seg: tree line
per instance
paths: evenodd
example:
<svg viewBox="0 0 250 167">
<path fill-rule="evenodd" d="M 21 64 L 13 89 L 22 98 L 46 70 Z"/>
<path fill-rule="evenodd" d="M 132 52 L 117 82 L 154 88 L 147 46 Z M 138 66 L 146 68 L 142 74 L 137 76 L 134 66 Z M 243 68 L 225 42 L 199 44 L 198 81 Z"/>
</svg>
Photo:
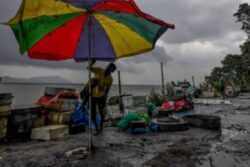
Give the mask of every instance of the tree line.
<svg viewBox="0 0 250 167">
<path fill-rule="evenodd" d="M 247 2 L 242 4 L 241 3 L 238 10 L 234 15 L 235 18 L 236 16 L 236 22 L 238 22 L 242 24 L 241 29 L 246 33 L 247 37 L 246 41 L 240 46 L 241 52 L 240 54 L 227 54 L 225 58 L 221 61 L 222 66 L 220 67 L 215 67 L 212 71 L 210 75 L 205 77 L 206 82 L 211 84 L 215 89 L 219 89 L 219 84 L 221 75 L 225 75 L 226 84 L 234 86 L 238 86 L 244 89 L 250 86 L 250 7 Z"/>
</svg>

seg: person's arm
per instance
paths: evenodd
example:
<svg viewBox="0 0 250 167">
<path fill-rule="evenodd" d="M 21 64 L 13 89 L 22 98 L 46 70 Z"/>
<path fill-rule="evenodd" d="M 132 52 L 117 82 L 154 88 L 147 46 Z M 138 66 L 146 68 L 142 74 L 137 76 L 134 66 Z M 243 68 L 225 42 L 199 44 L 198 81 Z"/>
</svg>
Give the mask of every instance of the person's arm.
<svg viewBox="0 0 250 167">
<path fill-rule="evenodd" d="M 107 100 L 108 94 L 112 85 L 113 80 L 111 76 L 110 78 L 105 81 L 106 88 L 105 89 L 105 97 Z"/>
<path fill-rule="evenodd" d="M 110 88 L 111 87 L 107 87 L 105 90 L 105 95 L 106 99 L 107 99 Z"/>
</svg>

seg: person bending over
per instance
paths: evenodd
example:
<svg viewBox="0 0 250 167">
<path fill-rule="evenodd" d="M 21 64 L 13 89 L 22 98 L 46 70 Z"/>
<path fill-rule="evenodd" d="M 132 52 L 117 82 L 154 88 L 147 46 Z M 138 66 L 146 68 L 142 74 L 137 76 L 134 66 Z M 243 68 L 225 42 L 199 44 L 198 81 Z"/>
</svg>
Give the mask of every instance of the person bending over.
<svg viewBox="0 0 250 167">
<path fill-rule="evenodd" d="M 111 75 L 116 69 L 116 65 L 113 63 L 111 63 L 104 69 L 100 67 L 92 67 L 92 65 L 90 70 L 94 73 L 95 77 L 90 81 L 92 90 L 92 113 L 91 111 L 92 118 L 91 118 L 93 122 L 96 129 L 96 133 L 94 134 L 98 134 L 102 132 L 104 122 L 105 112 L 106 103 L 109 91 L 112 85 L 113 81 L 112 75 Z M 87 85 L 81 93 L 85 95 L 81 95 L 83 100 L 83 104 L 86 104 L 88 100 L 88 83 Z M 97 106 L 101 117 L 101 124 L 99 129 L 96 119 Z M 95 62 L 91 63 L 94 64 Z"/>
</svg>

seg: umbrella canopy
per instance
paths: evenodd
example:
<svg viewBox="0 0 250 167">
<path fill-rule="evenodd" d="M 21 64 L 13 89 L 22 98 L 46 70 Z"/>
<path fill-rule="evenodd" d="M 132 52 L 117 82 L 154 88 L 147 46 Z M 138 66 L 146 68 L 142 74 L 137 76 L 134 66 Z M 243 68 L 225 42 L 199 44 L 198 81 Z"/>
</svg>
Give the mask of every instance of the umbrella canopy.
<svg viewBox="0 0 250 167">
<path fill-rule="evenodd" d="M 174 25 L 166 23 L 143 12 L 139 9 L 133 0 L 23 0 L 20 8 L 16 16 L 6 23 L 11 27 L 19 43 L 21 54 L 28 52 L 28 57 L 35 59 L 57 60 L 74 59 L 77 61 L 87 61 L 90 55 L 92 59 L 104 61 L 114 61 L 119 58 L 127 57 L 149 51 L 153 49 L 158 38 L 169 28 L 174 28 Z"/>
<path fill-rule="evenodd" d="M 89 66 L 91 63 L 91 59 L 106 61 L 114 61 L 119 58 L 127 57 L 149 51 L 153 49 L 157 40 L 169 28 L 174 29 L 174 25 L 168 24 L 141 11 L 137 6 L 133 0 L 23 0 L 19 10 L 15 17 L 6 23 L 11 27 L 19 43 L 21 53 L 28 52 L 28 56 L 34 59 L 59 60 L 74 59 L 77 61 L 89 61 Z M 91 135 L 89 130 L 89 149 L 91 152 Z M 91 111 L 91 96 L 89 96 L 89 111 Z M 91 127 L 91 112 L 89 112 L 89 127 Z M 89 82 L 91 78 L 91 73 L 89 68 Z M 91 95 L 91 87 L 89 83 L 89 91 Z"/>
</svg>

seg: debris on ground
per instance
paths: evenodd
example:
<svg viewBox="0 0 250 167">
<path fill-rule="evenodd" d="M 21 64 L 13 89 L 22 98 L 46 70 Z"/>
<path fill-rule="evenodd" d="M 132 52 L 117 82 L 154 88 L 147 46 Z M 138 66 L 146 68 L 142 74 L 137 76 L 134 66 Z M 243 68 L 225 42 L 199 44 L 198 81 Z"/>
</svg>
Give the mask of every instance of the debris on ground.
<svg viewBox="0 0 250 167">
<path fill-rule="evenodd" d="M 68 158 L 64 155 L 67 151 L 83 147 L 88 147 L 88 134 L 84 133 L 68 136 L 59 139 L 43 142 L 39 141 L 15 142 L 0 145 L 0 151 L 1 155 L 0 166 L 7 167 L 24 167 L 28 166 L 45 167 L 43 166 L 52 167 L 70 166 L 75 167 L 89 166 L 102 167 L 134 167 L 147 166 L 186 167 L 205 167 L 209 166 L 218 167 L 249 166 L 250 162 L 250 144 L 249 140 L 250 136 L 250 128 L 249 124 L 250 116 L 250 109 L 238 110 L 233 106 L 240 105 L 245 106 L 250 102 L 240 99 L 232 99 L 233 105 L 209 105 L 197 104 L 193 113 L 200 114 L 205 114 L 219 116 L 221 119 L 221 130 L 212 130 L 190 127 L 187 131 L 171 132 L 148 133 L 140 135 L 134 135 L 121 131 L 116 127 L 111 127 L 105 128 L 101 134 L 93 137 L 93 143 L 95 147 L 95 153 L 91 156 L 74 155 Z"/>
</svg>

